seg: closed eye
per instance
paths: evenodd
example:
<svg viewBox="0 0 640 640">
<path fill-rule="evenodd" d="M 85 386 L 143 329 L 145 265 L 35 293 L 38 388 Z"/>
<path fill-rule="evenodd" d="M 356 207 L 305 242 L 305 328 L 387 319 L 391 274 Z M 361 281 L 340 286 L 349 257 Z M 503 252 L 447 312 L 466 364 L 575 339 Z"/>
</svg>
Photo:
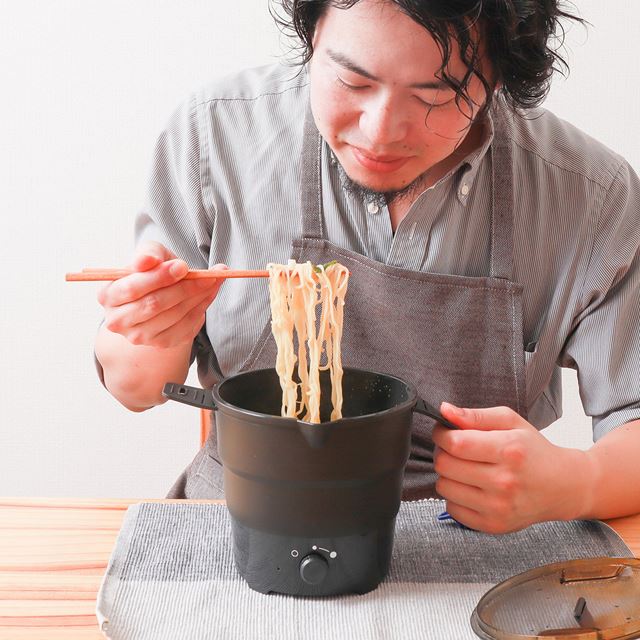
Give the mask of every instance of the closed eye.
<svg viewBox="0 0 640 640">
<path fill-rule="evenodd" d="M 338 76 L 337 75 L 337 80 L 340 85 L 347 89 L 357 91 L 355 90 L 360 90 L 365 89 L 370 87 L 370 85 L 356 85 L 348 83 Z"/>
<path fill-rule="evenodd" d="M 417 96 L 414 97 L 423 105 L 431 109 L 442 107 L 451 103 L 454 99 L 454 98 L 451 99 L 444 102 L 438 103 L 431 103 L 426 101 Z"/>
</svg>

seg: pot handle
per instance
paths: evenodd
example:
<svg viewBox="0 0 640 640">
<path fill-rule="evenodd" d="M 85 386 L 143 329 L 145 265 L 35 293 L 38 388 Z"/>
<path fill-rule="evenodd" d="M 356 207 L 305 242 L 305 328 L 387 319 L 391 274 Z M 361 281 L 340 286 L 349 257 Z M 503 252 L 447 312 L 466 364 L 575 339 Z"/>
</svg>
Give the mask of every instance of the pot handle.
<svg viewBox="0 0 640 640">
<path fill-rule="evenodd" d="M 182 384 L 174 383 L 169 382 L 165 384 L 161 394 L 167 398 L 185 404 L 201 408 L 212 410 L 218 409 L 213 400 L 211 390 L 194 387 Z"/>
<path fill-rule="evenodd" d="M 441 413 L 424 400 L 422 398 L 418 398 L 417 402 L 413 409 L 416 412 L 427 416 L 437 421 L 437 422 L 450 429 L 459 429 L 458 425 L 455 425 L 443 417 Z"/>
</svg>

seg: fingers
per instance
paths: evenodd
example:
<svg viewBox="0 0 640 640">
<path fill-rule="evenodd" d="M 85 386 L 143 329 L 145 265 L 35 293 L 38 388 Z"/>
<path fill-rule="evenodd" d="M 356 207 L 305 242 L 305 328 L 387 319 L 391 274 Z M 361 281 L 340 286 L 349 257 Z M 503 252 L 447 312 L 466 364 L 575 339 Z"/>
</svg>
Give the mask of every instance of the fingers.
<svg viewBox="0 0 640 640">
<path fill-rule="evenodd" d="M 120 327 L 108 314 L 104 321 L 107 329 L 123 335 L 131 344 L 163 348 L 170 348 L 186 342 L 191 342 L 200 330 L 205 320 L 205 312 L 217 295 L 217 289 L 194 297 L 190 297 L 164 312 L 158 314 L 146 321 L 130 326 Z M 131 303 L 135 306 L 140 303 Z"/>
<path fill-rule="evenodd" d="M 215 294 L 210 294 L 185 312 L 186 306 L 181 305 L 157 317 L 153 321 L 138 325 L 131 330 L 131 336 L 129 340 L 134 344 L 142 344 L 159 348 L 169 348 L 187 342 L 191 342 L 200 330 L 205 321 L 205 314 L 208 307 L 212 304 Z"/>
<path fill-rule="evenodd" d="M 137 247 L 135 255 L 131 264 L 131 268 L 136 271 L 146 271 L 154 267 L 163 262 L 177 258 L 177 256 L 166 247 L 158 242 L 152 241 L 147 241 L 142 243 Z"/>
<path fill-rule="evenodd" d="M 183 279 L 188 269 L 183 260 L 169 259 L 154 266 L 145 271 L 138 271 L 111 283 L 98 294 L 98 299 L 105 309 L 105 327 L 110 331 L 121 334 L 133 344 L 160 347 L 174 346 L 181 342 L 193 340 L 203 324 L 205 311 L 215 298 L 224 280 L 219 278 Z M 162 256 L 162 245 L 149 247 L 149 254 L 139 255 L 136 265 L 141 268 L 148 266 Z M 226 264 L 213 267 L 219 269 L 227 269 Z"/>
<path fill-rule="evenodd" d="M 213 279 L 181 281 L 172 285 L 152 290 L 146 294 L 131 301 L 119 304 L 120 300 L 117 292 L 110 296 L 104 306 L 109 310 L 107 328 L 117 332 L 152 320 L 179 305 L 186 304 L 183 308 L 185 313 L 207 295 L 217 293 L 221 282 Z"/>
<path fill-rule="evenodd" d="M 206 290 L 194 295 L 182 296 L 176 291 L 171 292 L 167 288 L 146 296 L 140 301 L 118 307 L 111 312 L 104 322 L 108 330 L 123 334 L 133 344 L 146 344 L 157 335 L 183 320 L 188 313 L 208 301 L 207 308 L 211 303 L 217 291 Z M 163 303 L 164 298 L 172 301 L 177 300 L 177 304 Z"/>
<path fill-rule="evenodd" d="M 164 261 L 152 255 L 146 254 L 141 254 L 135 256 L 130 266 L 132 270 L 137 271 L 147 271 L 155 267 Z"/>
<path fill-rule="evenodd" d="M 475 487 L 483 488 L 491 483 L 495 474 L 495 464 L 484 462 L 477 462 L 460 459 L 451 455 L 442 449 L 437 449 L 434 461 L 434 468 L 440 477 L 444 478 Z"/>
<path fill-rule="evenodd" d="M 450 480 L 439 478 L 436 484 L 436 492 L 446 500 L 446 512 L 459 523 L 476 530 L 483 530 L 484 518 L 481 506 L 484 501 L 483 491 L 475 487 L 466 485 Z"/>
<path fill-rule="evenodd" d="M 472 529 L 490 534 L 504 534 L 520 530 L 534 522 L 530 519 L 526 520 L 520 520 L 514 519 L 508 514 L 503 514 L 493 511 L 479 510 L 473 507 L 458 503 L 452 500 L 447 500 L 446 505 L 446 509 L 450 516 L 460 523 Z"/>
<path fill-rule="evenodd" d="M 522 527 L 512 522 L 508 513 L 504 513 L 501 509 L 493 507 L 496 501 L 490 499 L 484 491 L 475 487 L 462 484 L 452 480 L 444 479 L 439 479 L 436 485 L 436 490 L 446 501 L 446 510 L 451 517 L 461 524 L 475 530 L 494 534 L 505 533 Z"/>
<path fill-rule="evenodd" d="M 505 444 L 504 432 L 478 431 L 474 430 L 464 431 L 453 431 L 439 425 L 435 426 L 432 437 L 434 444 L 454 457 L 470 461 L 493 463 L 499 462 L 502 449 Z"/>
<path fill-rule="evenodd" d="M 437 493 L 448 501 L 475 510 L 476 505 L 481 505 L 484 501 L 483 490 L 474 486 L 468 485 L 446 478 L 439 478 L 436 483 L 436 489 Z M 453 516 L 453 515 L 447 507 L 447 511 Z"/>
<path fill-rule="evenodd" d="M 175 284 L 182 279 L 189 269 L 183 260 L 171 260 L 162 263 L 147 271 L 136 272 L 111 283 L 98 294 L 98 301 L 104 306 L 115 307 L 138 300 L 149 294 L 158 290 Z"/>
<path fill-rule="evenodd" d="M 484 519 L 480 513 L 473 509 L 456 503 L 451 501 L 447 501 L 446 506 L 448 514 L 458 522 L 468 527 L 477 531 L 487 531 L 484 527 Z"/>
<path fill-rule="evenodd" d="M 443 401 L 440 408 L 442 415 L 449 420 L 462 429 L 495 430 L 506 430 L 515 428 L 527 423 L 522 417 L 510 408 L 502 406 L 478 409 L 479 408 L 461 408 Z"/>
<path fill-rule="evenodd" d="M 191 342 L 200 330 L 205 322 L 205 314 L 207 309 L 213 301 L 215 295 L 209 297 L 192 309 L 177 323 L 170 326 L 165 330 L 154 336 L 150 341 L 156 346 L 160 348 L 168 348 L 187 341 Z"/>
</svg>

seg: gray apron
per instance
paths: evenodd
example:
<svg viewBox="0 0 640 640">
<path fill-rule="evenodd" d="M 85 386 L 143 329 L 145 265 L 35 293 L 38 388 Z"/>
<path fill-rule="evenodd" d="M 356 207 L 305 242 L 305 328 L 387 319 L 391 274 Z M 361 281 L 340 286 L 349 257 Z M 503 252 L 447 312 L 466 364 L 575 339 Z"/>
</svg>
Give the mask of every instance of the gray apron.
<svg viewBox="0 0 640 640">
<path fill-rule="evenodd" d="M 397 376 L 414 385 L 421 397 L 437 407 L 443 400 L 465 407 L 508 406 L 526 418 L 524 356 L 522 326 L 522 286 L 511 281 L 513 266 L 513 191 L 511 143 L 506 131 L 507 123 L 500 104 L 493 106 L 495 134 L 491 147 L 492 189 L 491 264 L 489 277 L 468 277 L 420 272 L 386 265 L 330 243 L 324 236 L 322 207 L 321 168 L 322 141 L 309 110 L 305 122 L 301 174 L 302 237 L 293 241 L 292 258 L 299 262 L 325 263 L 336 259 L 351 271 L 345 304 L 342 349 L 343 366 L 367 369 Z M 435 474 L 433 467 L 432 420 L 419 414 L 413 414 L 411 451 L 404 478 L 403 500 L 435 497 Z M 182 498 L 224 498 L 215 429 L 213 424 L 209 439 L 192 463 L 174 485 L 167 497 Z M 269 320 L 241 371 L 275 367 L 276 349 Z"/>
</svg>

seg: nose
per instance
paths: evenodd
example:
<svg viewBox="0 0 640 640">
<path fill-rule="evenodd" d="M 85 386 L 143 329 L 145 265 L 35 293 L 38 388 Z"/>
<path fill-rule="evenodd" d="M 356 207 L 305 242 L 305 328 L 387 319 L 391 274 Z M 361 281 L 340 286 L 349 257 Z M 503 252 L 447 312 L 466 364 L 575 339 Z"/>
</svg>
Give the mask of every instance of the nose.
<svg viewBox="0 0 640 640">
<path fill-rule="evenodd" d="M 406 137 L 408 126 L 405 116 L 397 103 L 395 104 L 389 96 L 380 95 L 366 102 L 363 106 L 359 121 L 359 127 L 373 149 L 382 148 L 401 141 Z"/>
</svg>

